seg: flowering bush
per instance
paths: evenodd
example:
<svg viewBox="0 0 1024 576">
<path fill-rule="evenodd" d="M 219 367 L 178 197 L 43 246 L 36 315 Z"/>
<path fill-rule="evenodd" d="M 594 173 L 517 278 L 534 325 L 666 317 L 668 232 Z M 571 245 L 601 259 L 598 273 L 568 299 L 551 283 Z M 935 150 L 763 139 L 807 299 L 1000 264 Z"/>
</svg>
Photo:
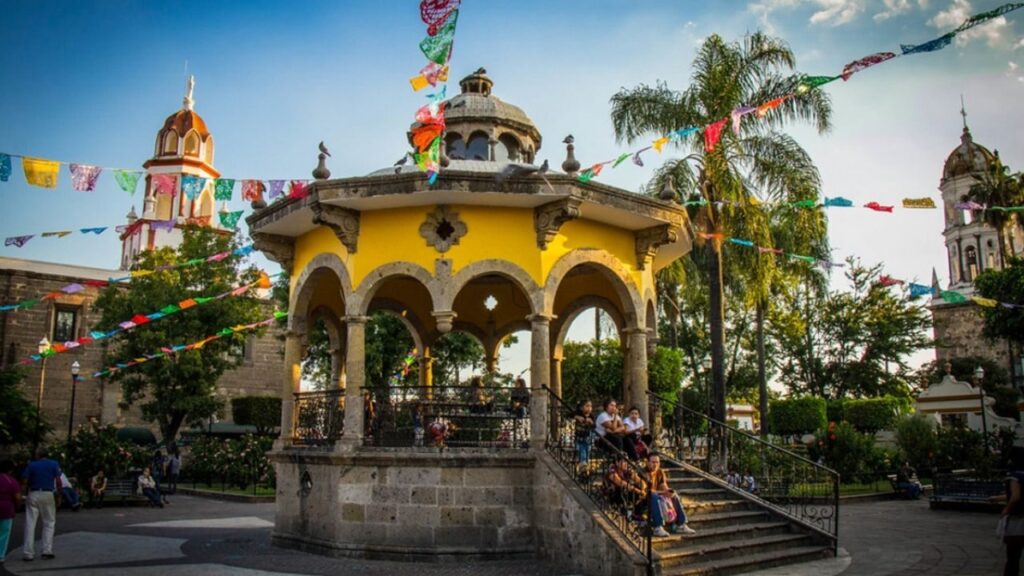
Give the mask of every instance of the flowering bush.
<svg viewBox="0 0 1024 576">
<path fill-rule="evenodd" d="M 874 436 L 858 432 L 851 424 L 844 422 L 830 422 L 826 428 L 818 432 L 814 441 L 809 447 L 809 453 L 813 459 L 822 460 L 825 465 L 838 471 L 843 482 L 872 482 L 879 472 L 888 468 L 892 464 L 886 462 L 887 454 L 874 446 Z"/>
<path fill-rule="evenodd" d="M 228 439 L 202 437 L 193 442 L 188 460 L 183 468 L 190 477 L 208 484 L 221 481 L 244 489 L 253 483 L 275 485 L 274 469 L 266 454 L 271 448 L 274 440 L 270 438 L 248 434 L 240 438 Z"/>
<path fill-rule="evenodd" d="M 117 436 L 117 429 L 113 426 L 81 426 L 69 442 L 62 443 L 53 447 L 52 453 L 69 477 L 77 478 L 79 486 L 88 481 L 101 467 L 108 478 L 116 478 L 124 476 L 131 470 L 138 470 L 149 464 L 151 448 L 138 446 L 131 442 L 119 440 Z"/>
</svg>

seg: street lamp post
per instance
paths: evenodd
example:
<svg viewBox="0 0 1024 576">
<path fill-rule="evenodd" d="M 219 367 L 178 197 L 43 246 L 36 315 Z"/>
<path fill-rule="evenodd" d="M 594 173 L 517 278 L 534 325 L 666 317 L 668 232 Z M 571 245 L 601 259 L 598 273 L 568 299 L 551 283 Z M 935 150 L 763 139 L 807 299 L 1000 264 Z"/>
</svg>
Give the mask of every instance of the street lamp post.
<svg viewBox="0 0 1024 576">
<path fill-rule="evenodd" d="M 67 437 L 67 441 L 70 442 L 72 435 L 77 383 L 79 379 L 80 369 L 80 365 L 77 360 L 71 365 L 72 385 L 72 390 L 69 413 Z"/>
<path fill-rule="evenodd" d="M 978 388 L 979 400 L 981 412 L 982 428 L 983 443 L 986 454 L 989 452 L 988 439 L 987 416 L 986 418 L 985 394 L 982 386 L 982 382 L 984 375 L 984 369 L 979 365 L 974 372 L 975 383 Z"/>
<path fill-rule="evenodd" d="M 40 443 L 41 429 L 41 405 L 44 392 L 45 380 L 45 373 L 47 356 L 43 354 L 50 349 L 50 343 L 45 335 L 38 345 L 38 352 L 41 357 L 41 364 L 40 381 L 37 394 L 37 401 L 36 406 L 37 410 L 36 425 L 33 444 L 33 456 Z"/>
</svg>

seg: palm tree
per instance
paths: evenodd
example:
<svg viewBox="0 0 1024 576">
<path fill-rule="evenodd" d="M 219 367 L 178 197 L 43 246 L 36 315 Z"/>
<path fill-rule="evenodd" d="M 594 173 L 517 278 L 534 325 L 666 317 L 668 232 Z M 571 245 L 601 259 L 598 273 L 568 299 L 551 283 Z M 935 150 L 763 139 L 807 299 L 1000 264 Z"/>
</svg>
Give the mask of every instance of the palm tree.
<svg viewBox="0 0 1024 576">
<path fill-rule="evenodd" d="M 684 158 L 666 163 L 654 178 L 669 181 L 686 196 L 698 196 L 708 202 L 693 217 L 700 230 L 710 232 L 707 266 L 710 292 L 710 322 L 713 404 L 712 417 L 725 420 L 724 325 L 724 296 L 722 242 L 725 235 L 747 233 L 744 237 L 765 246 L 773 245 L 765 210 L 751 202 L 752 198 L 779 199 L 818 191 L 821 179 L 807 152 L 791 137 L 777 130 L 793 121 L 808 121 L 823 133 L 830 128 L 831 106 L 827 95 L 817 88 L 802 89 L 800 75 L 793 72 L 796 58 L 784 41 L 756 32 L 737 42 L 727 42 L 717 35 L 710 35 L 697 51 L 690 86 L 680 93 L 661 83 L 622 89 L 611 98 L 613 124 L 618 140 L 632 142 L 645 136 L 666 134 L 690 126 L 706 126 L 727 117 L 742 106 L 754 106 L 795 92 L 764 118 L 743 122 L 736 134 L 726 129 L 717 145 L 709 152 L 700 132 L 681 138 L 678 145 L 690 153 Z M 774 258 L 758 258 L 747 285 L 763 302 L 776 266 Z"/>
<path fill-rule="evenodd" d="M 994 160 L 990 162 L 987 170 L 979 174 L 973 176 L 975 182 L 971 187 L 968 195 L 969 199 L 987 206 L 1008 207 L 1018 206 L 1024 203 L 1024 174 L 1020 173 L 1012 174 L 996 153 Z M 1014 257 L 1015 251 L 1013 244 L 1014 228 L 1021 225 L 1020 213 L 1003 210 L 994 210 L 990 208 L 984 211 L 984 221 L 996 230 L 1002 266 L 1007 266 L 1010 259 Z"/>
</svg>

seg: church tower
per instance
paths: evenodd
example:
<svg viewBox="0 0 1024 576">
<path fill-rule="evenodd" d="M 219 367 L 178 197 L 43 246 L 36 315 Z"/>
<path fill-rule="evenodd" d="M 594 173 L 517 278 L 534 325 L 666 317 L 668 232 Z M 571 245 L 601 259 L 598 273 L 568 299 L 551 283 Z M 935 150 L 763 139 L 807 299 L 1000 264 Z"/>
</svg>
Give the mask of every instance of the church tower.
<svg viewBox="0 0 1024 576">
<path fill-rule="evenodd" d="M 154 156 L 142 165 L 146 170 L 142 215 L 137 216 L 133 207 L 121 236 L 122 244 L 121 269 L 128 269 L 137 255 L 143 251 L 181 244 L 182 236 L 181 227 L 187 223 L 220 228 L 215 211 L 214 180 L 221 175 L 214 167 L 214 140 L 204 121 L 193 109 L 194 77 L 189 76 L 181 109 L 168 117 L 156 137 Z M 194 189 L 184 189 L 182 176 L 203 177 L 203 185 Z"/>
<path fill-rule="evenodd" d="M 976 177 L 984 173 L 997 157 L 985 147 L 975 142 L 966 121 L 966 112 L 962 107 L 961 114 L 964 119 L 960 145 L 951 152 L 945 162 L 939 188 L 941 192 L 944 210 L 944 227 L 943 234 L 947 251 L 949 289 L 969 295 L 974 291 L 973 283 L 979 274 L 990 268 L 1002 269 L 996 231 L 983 220 L 983 210 L 970 208 L 968 197 L 970 189 L 977 182 Z"/>
</svg>

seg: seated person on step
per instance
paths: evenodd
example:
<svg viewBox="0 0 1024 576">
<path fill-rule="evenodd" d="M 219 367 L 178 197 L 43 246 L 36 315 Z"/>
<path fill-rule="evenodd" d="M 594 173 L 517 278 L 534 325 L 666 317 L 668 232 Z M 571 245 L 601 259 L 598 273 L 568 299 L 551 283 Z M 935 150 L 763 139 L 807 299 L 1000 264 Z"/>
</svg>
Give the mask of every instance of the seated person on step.
<svg viewBox="0 0 1024 576">
<path fill-rule="evenodd" d="M 909 462 L 904 462 L 897 472 L 896 484 L 898 489 L 906 493 L 909 498 L 916 499 L 919 497 L 923 489 L 921 484 L 916 475 L 915 469 L 910 466 Z"/>
<path fill-rule="evenodd" d="M 650 497 L 652 501 L 650 506 L 652 516 L 650 524 L 654 529 L 653 535 L 662 537 L 667 536 L 671 533 L 695 534 L 697 532 L 688 526 L 686 514 L 678 495 L 671 488 L 667 479 L 667 475 L 660 466 L 660 455 L 653 451 L 648 457 L 646 469 L 651 485 Z"/>
<path fill-rule="evenodd" d="M 597 433 L 604 445 L 608 445 L 626 453 L 631 460 L 637 460 L 637 454 L 632 435 L 628 434 L 626 427 L 621 417 L 618 413 L 618 405 L 615 400 L 609 399 L 604 402 L 604 410 L 597 418 L 595 425 Z"/>
<path fill-rule="evenodd" d="M 646 496 L 647 492 L 647 486 L 643 479 L 634 471 L 625 457 L 620 454 L 616 456 L 612 464 L 605 475 L 604 482 L 609 503 L 617 507 L 635 521 L 642 518 L 647 508 Z"/>
</svg>

